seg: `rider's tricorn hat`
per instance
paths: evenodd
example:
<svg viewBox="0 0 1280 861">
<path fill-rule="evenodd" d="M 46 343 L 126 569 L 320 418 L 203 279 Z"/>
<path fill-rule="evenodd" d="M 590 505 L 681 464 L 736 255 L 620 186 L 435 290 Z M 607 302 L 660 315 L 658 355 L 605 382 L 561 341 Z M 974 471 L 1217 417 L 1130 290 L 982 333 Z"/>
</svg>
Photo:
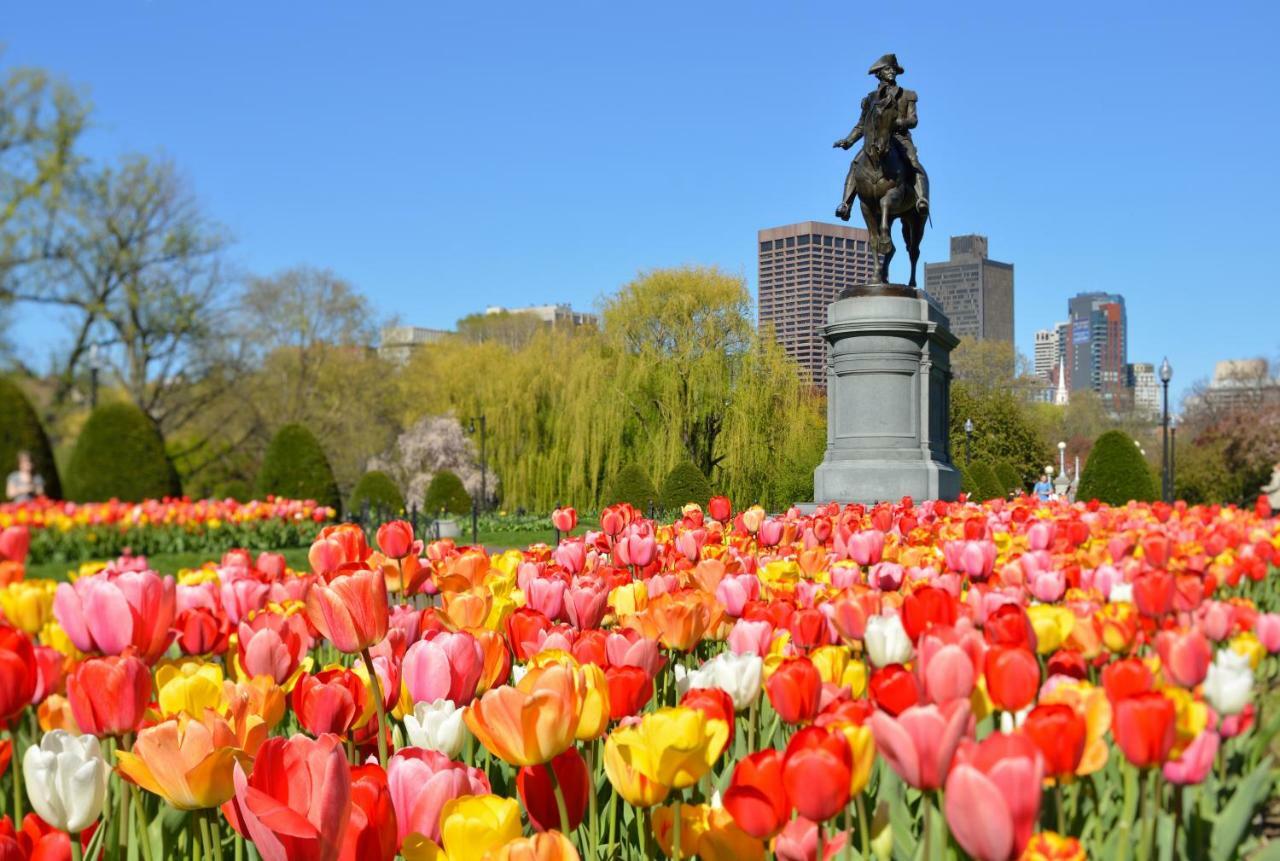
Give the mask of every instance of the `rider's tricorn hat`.
<svg viewBox="0 0 1280 861">
<path fill-rule="evenodd" d="M 868 74 L 874 75 L 883 68 L 892 68 L 896 74 L 903 74 L 904 70 L 899 64 L 894 53 L 888 53 L 879 58 L 869 69 Z"/>
</svg>

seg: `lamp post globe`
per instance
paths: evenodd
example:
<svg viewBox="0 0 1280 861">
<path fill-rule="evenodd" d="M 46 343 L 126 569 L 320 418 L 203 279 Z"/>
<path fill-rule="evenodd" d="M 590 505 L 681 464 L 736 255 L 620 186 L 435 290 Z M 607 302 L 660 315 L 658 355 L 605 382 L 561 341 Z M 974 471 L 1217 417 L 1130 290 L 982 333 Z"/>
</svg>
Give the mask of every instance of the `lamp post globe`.
<svg viewBox="0 0 1280 861">
<path fill-rule="evenodd" d="M 965 435 L 965 463 L 966 469 L 970 464 L 970 438 L 974 428 L 974 425 L 971 418 L 966 418 L 963 427 Z"/>
<path fill-rule="evenodd" d="M 1161 499 L 1168 504 L 1172 502 L 1172 485 L 1170 443 L 1170 425 L 1168 391 L 1173 374 L 1173 369 L 1166 356 L 1159 367 L 1159 376 L 1162 386 L 1162 451 Z"/>
</svg>

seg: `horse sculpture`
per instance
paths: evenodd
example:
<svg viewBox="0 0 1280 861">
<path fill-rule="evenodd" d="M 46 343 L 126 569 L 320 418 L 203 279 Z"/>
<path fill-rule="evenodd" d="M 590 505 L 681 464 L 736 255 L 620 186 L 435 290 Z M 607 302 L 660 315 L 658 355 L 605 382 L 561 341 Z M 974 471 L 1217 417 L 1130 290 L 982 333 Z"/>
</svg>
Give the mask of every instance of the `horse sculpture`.
<svg viewBox="0 0 1280 861">
<path fill-rule="evenodd" d="M 852 204 L 855 197 L 860 205 L 876 258 L 878 284 L 889 284 L 889 264 L 896 250 L 891 233 L 893 220 L 899 220 L 911 263 L 910 287 L 917 287 L 917 266 L 927 215 L 918 209 L 913 169 L 894 133 L 896 114 L 892 109 L 886 110 L 873 103 L 869 105 L 861 123 L 864 145 L 852 163 L 846 180 L 845 199 L 836 211 L 836 216 L 845 221 L 849 220 Z"/>
</svg>

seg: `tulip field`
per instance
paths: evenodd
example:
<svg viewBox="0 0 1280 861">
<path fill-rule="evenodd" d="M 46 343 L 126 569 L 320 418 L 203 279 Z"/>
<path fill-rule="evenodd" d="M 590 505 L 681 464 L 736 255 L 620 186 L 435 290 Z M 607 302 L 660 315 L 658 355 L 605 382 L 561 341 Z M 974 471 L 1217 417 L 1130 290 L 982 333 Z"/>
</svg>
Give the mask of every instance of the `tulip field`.
<svg viewBox="0 0 1280 861">
<path fill-rule="evenodd" d="M 1256 508 L 1015 501 L 827 506 L 772 515 L 718 497 L 657 523 L 626 504 L 608 507 L 583 535 L 496 554 L 444 540 L 426 544 L 401 520 L 370 533 L 318 516 L 306 571 L 291 570 L 280 554 L 232 551 L 173 578 L 153 572 L 141 556 L 126 556 L 61 583 L 23 577 L 24 524 L 10 523 L 0 538 L 10 557 L 0 600 L 0 860 L 75 859 L 545 861 L 699 857 L 713 861 L 852 859 L 1280 859 L 1275 827 L 1280 675 L 1280 522 L 1262 500 Z M 556 510 L 549 525 L 567 535 L 580 526 L 572 509 Z"/>
</svg>

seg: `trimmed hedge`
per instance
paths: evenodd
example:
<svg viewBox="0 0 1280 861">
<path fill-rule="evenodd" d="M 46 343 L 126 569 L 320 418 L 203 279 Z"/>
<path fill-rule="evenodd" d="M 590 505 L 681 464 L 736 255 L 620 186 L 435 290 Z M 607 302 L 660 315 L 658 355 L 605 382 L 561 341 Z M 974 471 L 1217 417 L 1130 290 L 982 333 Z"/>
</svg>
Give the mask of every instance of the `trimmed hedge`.
<svg viewBox="0 0 1280 861">
<path fill-rule="evenodd" d="M 332 468 L 319 442 L 307 427 L 292 422 L 281 427 L 270 442 L 257 478 L 258 493 L 280 496 L 292 499 L 311 499 L 322 505 L 341 510 L 342 500 Z"/>
<path fill-rule="evenodd" d="M 394 515 L 406 509 L 404 497 L 395 483 L 384 471 L 374 470 L 365 473 L 359 480 L 352 492 L 348 511 L 360 511 L 366 501 L 373 508 L 380 508 L 389 513 Z"/>
<path fill-rule="evenodd" d="M 1111 505 L 1123 505 L 1132 500 L 1153 501 L 1157 494 L 1150 467 L 1132 438 L 1118 429 L 1104 433 L 1095 441 L 1081 475 L 1077 499 L 1084 501 L 1096 499 Z"/>
<path fill-rule="evenodd" d="M 647 474 L 639 465 L 632 463 L 624 466 L 607 485 L 601 505 L 606 506 L 621 502 L 626 502 L 643 511 L 652 503 L 658 503 L 658 494 Z"/>
<path fill-rule="evenodd" d="M 666 511 L 678 511 L 691 501 L 705 507 L 712 494 L 712 488 L 706 476 L 689 460 L 676 465 L 663 480 L 659 496 L 659 506 Z"/>
<path fill-rule="evenodd" d="M 970 470 L 962 464 L 956 463 L 954 466 L 961 478 L 961 492 L 967 494 L 971 500 L 976 500 L 979 494 L 977 486 L 972 478 Z"/>
<path fill-rule="evenodd" d="M 969 469 L 970 476 L 977 490 L 977 498 L 981 501 L 986 501 L 991 499 L 1004 498 L 1006 494 L 991 465 L 983 460 L 973 464 Z"/>
<path fill-rule="evenodd" d="M 62 499 L 62 488 L 54 457 L 47 436 L 36 412 L 18 385 L 8 377 L 0 377 L 0 481 L 17 468 L 17 453 L 24 450 L 30 452 L 34 471 L 43 478 L 45 495 L 52 499 Z"/>
<path fill-rule="evenodd" d="M 155 423 L 135 405 L 127 403 L 114 403 L 101 406 L 94 410 L 80 432 L 70 459 L 65 489 L 67 499 L 78 502 L 106 501 L 113 498 L 130 502 L 181 495 L 181 483 L 177 472 L 165 449 L 164 441 Z"/>
<path fill-rule="evenodd" d="M 995 475 L 1006 492 L 1015 492 L 1019 494 L 1025 493 L 1026 488 L 1016 469 L 1006 461 L 1000 460 L 995 463 L 993 467 Z"/>
<path fill-rule="evenodd" d="M 472 507 L 472 500 L 461 479 L 453 471 L 441 470 L 433 475 L 425 495 L 424 506 L 425 512 L 433 514 L 442 510 L 450 514 L 461 515 L 469 514 Z"/>
</svg>

